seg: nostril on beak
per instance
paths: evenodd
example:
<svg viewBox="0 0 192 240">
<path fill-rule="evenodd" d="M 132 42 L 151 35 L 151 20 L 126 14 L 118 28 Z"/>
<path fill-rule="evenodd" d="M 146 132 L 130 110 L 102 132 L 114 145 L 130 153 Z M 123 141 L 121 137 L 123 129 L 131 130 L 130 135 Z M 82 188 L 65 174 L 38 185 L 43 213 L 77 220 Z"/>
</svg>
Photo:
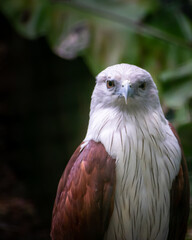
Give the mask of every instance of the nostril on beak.
<svg viewBox="0 0 192 240">
<path fill-rule="evenodd" d="M 132 86 L 129 82 L 129 86 L 131 89 Z M 122 88 L 123 87 L 126 85 L 122 84 Z"/>
</svg>

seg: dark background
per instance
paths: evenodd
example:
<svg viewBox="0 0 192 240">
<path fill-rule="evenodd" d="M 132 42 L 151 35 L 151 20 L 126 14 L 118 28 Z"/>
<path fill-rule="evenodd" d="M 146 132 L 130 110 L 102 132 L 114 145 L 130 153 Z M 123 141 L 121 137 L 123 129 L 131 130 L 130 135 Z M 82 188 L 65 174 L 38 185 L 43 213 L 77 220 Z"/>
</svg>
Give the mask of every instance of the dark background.
<svg viewBox="0 0 192 240">
<path fill-rule="evenodd" d="M 49 234 L 52 209 L 59 179 L 68 160 L 75 149 L 82 141 L 86 133 L 88 121 L 90 98 L 95 81 L 81 58 L 69 61 L 61 59 L 52 53 L 44 38 L 40 38 L 32 41 L 27 40 L 19 36 L 13 29 L 4 16 L 0 15 L 0 24 L 1 28 L 0 41 L 0 160 L 0 239 L 18 239 L 22 240 L 33 239 L 49 239 Z"/>
</svg>

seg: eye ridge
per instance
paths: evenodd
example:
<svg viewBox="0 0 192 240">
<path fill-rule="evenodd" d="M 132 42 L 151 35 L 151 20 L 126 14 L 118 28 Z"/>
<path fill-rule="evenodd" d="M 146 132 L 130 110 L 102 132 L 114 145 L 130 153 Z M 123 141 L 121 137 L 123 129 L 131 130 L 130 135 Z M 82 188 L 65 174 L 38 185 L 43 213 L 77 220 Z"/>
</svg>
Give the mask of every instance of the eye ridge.
<svg viewBox="0 0 192 240">
<path fill-rule="evenodd" d="M 109 89 L 114 87 L 115 85 L 114 80 L 107 80 L 107 88 Z"/>
<path fill-rule="evenodd" d="M 142 82 L 139 86 L 139 88 L 142 88 L 140 89 L 145 90 L 146 86 L 146 82 Z"/>
</svg>

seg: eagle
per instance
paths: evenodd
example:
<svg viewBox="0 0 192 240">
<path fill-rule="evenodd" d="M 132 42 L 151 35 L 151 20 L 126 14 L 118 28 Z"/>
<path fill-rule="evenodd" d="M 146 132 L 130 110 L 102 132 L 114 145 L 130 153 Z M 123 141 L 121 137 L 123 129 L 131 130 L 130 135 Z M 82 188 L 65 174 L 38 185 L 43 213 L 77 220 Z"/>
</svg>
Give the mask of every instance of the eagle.
<svg viewBox="0 0 192 240">
<path fill-rule="evenodd" d="M 161 107 L 157 88 L 150 74 L 145 70 L 134 65 L 122 63 L 108 67 L 97 75 L 95 88 L 92 95 L 88 128 L 85 138 L 76 150 L 69 161 L 60 180 L 53 209 L 51 235 L 52 240 L 171 240 L 184 240 L 186 234 L 189 209 L 189 185 L 187 165 L 183 153 L 179 138 L 175 130 L 165 117 Z"/>
</svg>

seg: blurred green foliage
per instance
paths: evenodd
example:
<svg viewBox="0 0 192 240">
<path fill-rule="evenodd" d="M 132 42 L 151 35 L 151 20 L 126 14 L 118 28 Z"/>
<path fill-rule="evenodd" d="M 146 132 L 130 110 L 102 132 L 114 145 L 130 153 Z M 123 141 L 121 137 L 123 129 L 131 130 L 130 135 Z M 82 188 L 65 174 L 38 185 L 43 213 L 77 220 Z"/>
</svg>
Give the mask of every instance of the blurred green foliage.
<svg viewBox="0 0 192 240">
<path fill-rule="evenodd" d="M 95 75 L 101 70 L 110 65 L 122 62 L 138 65 L 151 73 L 158 87 L 164 111 L 177 128 L 179 132 L 188 162 L 191 177 L 192 143 L 192 125 L 191 121 L 192 117 L 192 6 L 190 2 L 186 0 L 168 1 L 159 0 L 154 1 L 150 0 L 105 0 L 101 1 L 91 0 L 62 1 L 40 0 L 0 0 L 0 8 L 3 13 L 9 20 L 18 33 L 29 39 L 35 39 L 41 36 L 45 37 L 50 47 L 55 54 L 65 59 L 73 59 L 80 55 L 83 58 L 93 75 Z"/>
<path fill-rule="evenodd" d="M 192 15 L 186 14 L 184 9 L 188 1 L 154 1 L 150 0 L 146 1 L 107 0 L 103 1 L 89 0 L 63 1 L 39 0 L 0 0 L 0 6 L 2 11 L 9 19 L 17 31 L 26 38 L 33 39 L 41 36 L 45 36 L 52 50 L 59 56 L 66 59 L 72 59 L 80 55 L 84 58 L 91 71 L 95 75 L 104 68 L 110 65 L 121 62 L 126 62 L 140 66 L 148 70 L 154 78 L 159 88 L 162 101 L 165 106 L 174 110 L 174 123 L 178 126 L 189 123 L 191 119 L 191 108 L 189 104 L 192 94 L 192 62 L 191 58 L 192 54 L 192 23 L 191 19 Z"/>
</svg>

